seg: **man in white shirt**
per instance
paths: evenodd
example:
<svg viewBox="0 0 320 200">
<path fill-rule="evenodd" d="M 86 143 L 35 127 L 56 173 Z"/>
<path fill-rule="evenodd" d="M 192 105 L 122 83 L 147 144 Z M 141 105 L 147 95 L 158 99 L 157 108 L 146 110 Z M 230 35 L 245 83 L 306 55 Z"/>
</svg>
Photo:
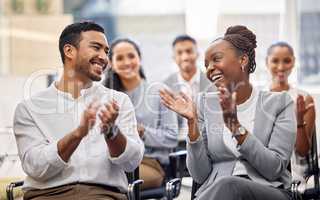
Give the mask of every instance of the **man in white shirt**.
<svg viewBox="0 0 320 200">
<path fill-rule="evenodd" d="M 27 176 L 23 187 L 25 191 L 24 199 L 53 199 L 57 200 L 72 199 L 126 199 L 127 180 L 125 173 L 132 171 L 138 166 L 142 159 L 144 150 L 144 146 L 138 135 L 134 109 L 127 95 L 107 88 L 96 82 L 101 80 L 101 76 L 108 64 L 107 56 L 109 47 L 102 27 L 92 22 L 81 22 L 68 25 L 60 35 L 59 48 L 64 67 L 64 71 L 60 80 L 52 84 L 49 88 L 36 94 L 29 99 L 22 101 L 16 108 L 14 120 L 14 131 L 22 166 Z"/>
<path fill-rule="evenodd" d="M 197 66 L 197 60 L 199 56 L 196 40 L 188 35 L 178 35 L 174 40 L 172 44 L 173 52 L 174 54 L 173 58 L 179 69 L 179 71 L 170 75 L 170 76 L 165 79 L 164 83 L 168 86 L 175 92 L 182 92 L 186 94 L 190 97 L 194 99 L 199 92 L 214 91 L 213 86 L 207 78 L 205 73 L 201 72 L 201 71 Z M 179 136 L 179 140 L 182 142 L 187 134 L 187 128 L 186 121 L 182 117 L 178 116 Z"/>
</svg>

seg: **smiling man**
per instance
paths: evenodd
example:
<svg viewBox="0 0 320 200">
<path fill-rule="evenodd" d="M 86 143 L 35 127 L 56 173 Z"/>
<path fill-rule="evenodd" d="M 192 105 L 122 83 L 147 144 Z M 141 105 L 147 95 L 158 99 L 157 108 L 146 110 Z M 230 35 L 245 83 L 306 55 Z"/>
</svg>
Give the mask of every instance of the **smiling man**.
<svg viewBox="0 0 320 200">
<path fill-rule="evenodd" d="M 179 69 L 179 71 L 169 76 L 165 81 L 168 86 L 175 91 L 181 91 L 185 93 L 191 97 L 195 97 L 198 92 L 203 91 L 209 88 L 210 83 L 207 79 L 205 74 L 201 72 L 197 66 L 197 60 L 199 56 L 196 40 L 188 35 L 178 35 L 174 40 L 172 44 L 173 52 L 173 58 Z"/>
<path fill-rule="evenodd" d="M 199 92 L 210 91 L 215 91 L 214 87 L 207 78 L 205 73 L 201 72 L 197 65 L 197 60 L 199 56 L 196 40 L 188 35 L 178 35 L 172 43 L 173 53 L 173 58 L 179 69 L 179 71 L 170 75 L 170 76 L 165 79 L 164 83 L 171 88 L 174 93 L 182 92 L 194 99 Z M 179 116 L 178 116 L 179 140 L 183 142 L 187 133 L 187 127 L 186 120 Z"/>
<path fill-rule="evenodd" d="M 64 67 L 64 71 L 60 80 L 54 83 L 48 88 L 23 101 L 17 106 L 14 119 L 14 130 L 22 166 L 27 176 L 23 187 L 25 191 L 24 199 L 28 200 L 53 199 L 57 200 L 72 199 L 126 199 L 127 180 L 124 172 L 133 171 L 139 164 L 143 157 L 144 146 L 138 135 L 134 109 L 127 95 L 107 88 L 96 82 L 101 80 L 101 76 L 108 64 L 107 56 L 109 47 L 102 27 L 92 22 L 73 23 L 66 27 L 60 35 L 59 48 Z"/>
</svg>

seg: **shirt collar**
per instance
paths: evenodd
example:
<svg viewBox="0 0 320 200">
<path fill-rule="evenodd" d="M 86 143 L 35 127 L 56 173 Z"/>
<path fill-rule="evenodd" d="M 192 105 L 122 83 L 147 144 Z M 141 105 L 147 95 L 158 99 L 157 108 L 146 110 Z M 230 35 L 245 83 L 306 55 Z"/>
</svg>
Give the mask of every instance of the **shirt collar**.
<svg viewBox="0 0 320 200">
<path fill-rule="evenodd" d="M 237 110 L 239 111 L 243 111 L 247 109 L 247 108 L 251 106 L 250 105 L 255 102 L 255 100 L 258 96 L 259 91 L 254 87 L 252 87 L 252 91 L 249 98 L 246 101 L 239 105 L 237 105 Z"/>
<path fill-rule="evenodd" d="M 98 83 L 93 82 L 91 86 L 88 88 L 82 89 L 80 92 L 80 97 L 84 97 L 89 95 L 96 91 L 98 87 Z M 62 91 L 57 88 L 56 85 L 57 81 L 54 81 L 50 86 L 50 88 L 54 90 L 57 94 L 70 99 L 74 100 L 74 99 L 71 94 L 72 93 Z"/>
<path fill-rule="evenodd" d="M 188 81 L 187 81 L 182 77 L 180 72 L 178 72 L 178 82 L 183 83 L 188 83 L 189 85 L 198 84 L 199 84 L 200 80 L 200 70 L 197 68 L 196 72 L 192 78 Z"/>
</svg>

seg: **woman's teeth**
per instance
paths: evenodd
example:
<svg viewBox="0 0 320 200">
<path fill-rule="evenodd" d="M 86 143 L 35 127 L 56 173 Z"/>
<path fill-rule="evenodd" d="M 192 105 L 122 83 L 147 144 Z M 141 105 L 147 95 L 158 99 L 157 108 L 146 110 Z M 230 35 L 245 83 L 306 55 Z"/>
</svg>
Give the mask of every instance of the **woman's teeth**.
<svg viewBox="0 0 320 200">
<path fill-rule="evenodd" d="M 221 75 L 215 75 L 211 76 L 211 80 L 212 82 L 216 82 L 222 78 L 223 78 L 223 75 L 219 74 Z"/>
</svg>

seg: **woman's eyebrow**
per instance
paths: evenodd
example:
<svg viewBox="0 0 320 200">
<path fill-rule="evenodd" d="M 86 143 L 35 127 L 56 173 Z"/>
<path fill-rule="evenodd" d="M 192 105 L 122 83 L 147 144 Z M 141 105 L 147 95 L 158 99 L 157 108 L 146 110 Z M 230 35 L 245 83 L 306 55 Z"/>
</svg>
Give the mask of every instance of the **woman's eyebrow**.
<svg viewBox="0 0 320 200">
<path fill-rule="evenodd" d="M 211 58 L 218 55 L 223 55 L 224 53 L 219 51 L 218 52 L 214 52 L 210 55 L 210 59 Z"/>
</svg>

